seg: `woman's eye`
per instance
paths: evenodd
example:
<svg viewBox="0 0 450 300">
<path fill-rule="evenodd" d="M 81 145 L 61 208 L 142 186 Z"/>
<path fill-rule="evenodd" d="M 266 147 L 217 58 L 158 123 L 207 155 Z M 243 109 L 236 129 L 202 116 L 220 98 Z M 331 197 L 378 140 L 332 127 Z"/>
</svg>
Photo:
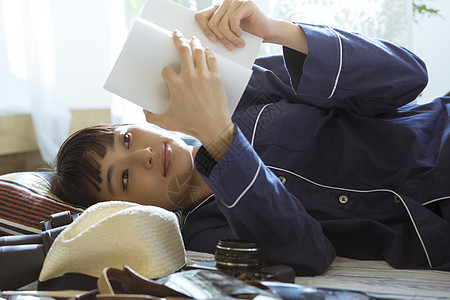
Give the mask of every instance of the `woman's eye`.
<svg viewBox="0 0 450 300">
<path fill-rule="evenodd" d="M 128 169 L 124 171 L 123 170 L 122 177 L 122 182 L 123 190 L 125 191 L 127 187 L 128 181 Z"/>
<path fill-rule="evenodd" d="M 124 144 L 126 148 L 129 148 L 129 144 L 131 139 L 131 134 L 128 132 L 124 134 L 123 139 Z"/>
</svg>

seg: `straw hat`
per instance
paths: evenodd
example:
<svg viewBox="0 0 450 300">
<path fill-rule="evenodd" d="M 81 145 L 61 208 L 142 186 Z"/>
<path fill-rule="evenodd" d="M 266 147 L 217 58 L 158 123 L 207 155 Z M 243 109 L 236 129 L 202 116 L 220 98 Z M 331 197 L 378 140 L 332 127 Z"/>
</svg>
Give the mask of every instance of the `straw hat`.
<svg viewBox="0 0 450 300">
<path fill-rule="evenodd" d="M 46 257 L 40 274 L 39 281 L 44 281 L 61 276 L 67 273 L 79 273 L 92 276 L 99 277 L 105 267 L 122 268 L 125 264 L 147 278 L 157 278 L 166 276 L 182 267 L 186 264 L 185 251 L 177 219 L 174 213 L 155 206 L 146 206 L 127 202 L 111 201 L 95 204 L 89 208 L 60 234 L 55 240 Z"/>
</svg>

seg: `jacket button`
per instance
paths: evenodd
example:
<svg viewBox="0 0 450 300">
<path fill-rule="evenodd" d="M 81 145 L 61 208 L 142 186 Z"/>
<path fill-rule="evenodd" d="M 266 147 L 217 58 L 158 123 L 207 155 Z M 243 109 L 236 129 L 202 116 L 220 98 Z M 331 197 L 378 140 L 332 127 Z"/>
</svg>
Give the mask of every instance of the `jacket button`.
<svg viewBox="0 0 450 300">
<path fill-rule="evenodd" d="M 287 181 L 285 177 L 284 176 L 280 176 L 278 177 L 282 184 L 284 185 L 286 182 Z"/>
<path fill-rule="evenodd" d="M 341 204 L 345 204 L 347 203 L 349 199 L 348 200 L 348 196 L 344 195 L 340 195 L 342 196 L 339 196 L 339 201 Z"/>
<path fill-rule="evenodd" d="M 394 195 L 394 202 L 396 203 L 400 203 L 401 201 L 400 197 L 396 195 Z"/>
</svg>

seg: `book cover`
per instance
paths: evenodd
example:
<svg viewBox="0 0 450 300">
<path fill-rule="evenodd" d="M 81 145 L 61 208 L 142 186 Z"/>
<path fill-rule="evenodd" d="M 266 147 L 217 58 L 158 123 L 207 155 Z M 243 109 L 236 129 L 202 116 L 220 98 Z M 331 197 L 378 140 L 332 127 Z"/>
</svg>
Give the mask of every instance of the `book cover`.
<svg viewBox="0 0 450 300">
<path fill-rule="evenodd" d="M 172 32 L 176 29 L 180 30 L 188 40 L 193 36 L 198 37 L 204 47 L 208 46 L 214 53 L 217 60 L 219 70 L 227 95 L 230 114 L 234 111 L 246 87 L 252 73 L 251 68 L 262 41 L 259 37 L 244 32 L 243 38 L 246 44 L 245 48 L 238 48 L 231 52 L 219 42 L 213 43 L 208 40 L 195 20 L 194 11 L 169 0 L 149 0 L 132 27 L 124 46 L 115 64 L 106 81 L 104 88 L 154 113 L 164 113 L 168 107 L 169 92 L 161 75 L 162 69 L 167 66 L 171 66 L 179 72 L 179 56 L 172 39 Z"/>
</svg>

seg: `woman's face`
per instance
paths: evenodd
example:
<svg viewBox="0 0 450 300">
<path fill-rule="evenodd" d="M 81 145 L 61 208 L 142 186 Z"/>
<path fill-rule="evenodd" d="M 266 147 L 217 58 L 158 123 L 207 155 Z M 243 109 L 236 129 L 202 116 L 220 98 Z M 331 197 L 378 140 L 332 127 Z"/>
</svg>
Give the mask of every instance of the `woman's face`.
<svg viewBox="0 0 450 300">
<path fill-rule="evenodd" d="M 145 205 L 155 205 L 170 210 L 175 210 L 193 203 L 188 198 L 190 183 L 194 174 L 193 157 L 193 148 L 189 146 L 179 138 L 163 130 L 158 129 L 146 124 L 140 125 L 129 125 L 118 127 L 114 133 L 114 142 L 112 148 L 108 149 L 104 158 L 99 161 L 101 165 L 100 169 L 102 181 L 100 187 L 100 197 L 103 201 L 114 200 L 128 201 Z"/>
</svg>

